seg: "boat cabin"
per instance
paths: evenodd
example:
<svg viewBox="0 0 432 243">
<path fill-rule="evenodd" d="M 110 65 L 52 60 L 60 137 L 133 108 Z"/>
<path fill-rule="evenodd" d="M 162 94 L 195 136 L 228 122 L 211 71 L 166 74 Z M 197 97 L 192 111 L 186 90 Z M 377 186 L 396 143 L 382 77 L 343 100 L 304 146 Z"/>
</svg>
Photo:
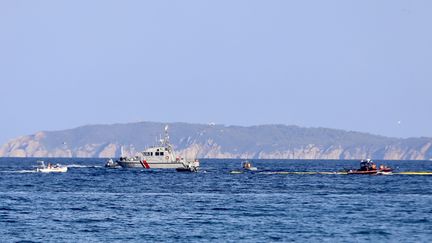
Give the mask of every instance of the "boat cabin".
<svg viewBox="0 0 432 243">
<path fill-rule="evenodd" d="M 361 161 L 360 165 L 360 169 L 358 170 L 362 171 L 366 171 L 375 170 L 377 169 L 376 164 L 371 161 L 373 160 L 371 160 L 367 159 L 369 160 Z"/>
<path fill-rule="evenodd" d="M 152 147 L 147 149 L 142 152 L 141 153 L 144 159 L 148 161 L 171 161 L 175 158 L 174 154 L 170 148 L 168 147 L 162 147 L 158 146 L 156 147 Z"/>
</svg>

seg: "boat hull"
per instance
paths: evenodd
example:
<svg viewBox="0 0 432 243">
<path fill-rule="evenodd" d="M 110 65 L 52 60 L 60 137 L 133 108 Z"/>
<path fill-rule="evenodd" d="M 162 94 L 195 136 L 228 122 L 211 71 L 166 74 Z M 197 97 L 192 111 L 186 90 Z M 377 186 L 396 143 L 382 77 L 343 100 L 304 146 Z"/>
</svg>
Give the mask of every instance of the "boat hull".
<svg viewBox="0 0 432 243">
<path fill-rule="evenodd" d="M 37 172 L 48 173 L 62 173 L 67 172 L 68 168 L 66 167 L 60 167 L 58 168 L 39 168 L 38 167 Z"/>
<path fill-rule="evenodd" d="M 124 168 L 130 168 L 151 169 L 176 169 L 180 170 L 184 169 L 188 169 L 188 167 L 184 165 L 186 164 L 175 162 L 155 162 L 135 161 L 117 161 L 118 165 L 119 165 Z"/>
<path fill-rule="evenodd" d="M 355 174 L 366 175 L 377 174 L 378 171 L 377 170 L 361 171 L 355 170 L 351 170 L 346 173 L 348 174 Z"/>
<path fill-rule="evenodd" d="M 388 175 L 392 174 L 392 171 L 386 170 L 387 171 L 379 170 L 375 170 L 363 171 L 355 170 L 351 170 L 346 173 L 348 174 L 352 174 L 369 175 Z"/>
</svg>

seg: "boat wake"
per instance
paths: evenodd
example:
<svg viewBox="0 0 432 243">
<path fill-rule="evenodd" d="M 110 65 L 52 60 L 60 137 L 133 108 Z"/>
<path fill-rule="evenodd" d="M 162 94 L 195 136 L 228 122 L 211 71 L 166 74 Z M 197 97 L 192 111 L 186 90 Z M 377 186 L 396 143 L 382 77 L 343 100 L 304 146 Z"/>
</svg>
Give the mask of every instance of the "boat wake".
<svg viewBox="0 0 432 243">
<path fill-rule="evenodd" d="M 37 173 L 37 171 L 35 170 L 19 170 L 15 171 L 0 171 L 2 173 Z"/>
<path fill-rule="evenodd" d="M 65 165 L 69 168 L 101 168 L 104 166 L 90 165 L 84 165 L 76 164 L 73 164 L 69 165 Z"/>
</svg>

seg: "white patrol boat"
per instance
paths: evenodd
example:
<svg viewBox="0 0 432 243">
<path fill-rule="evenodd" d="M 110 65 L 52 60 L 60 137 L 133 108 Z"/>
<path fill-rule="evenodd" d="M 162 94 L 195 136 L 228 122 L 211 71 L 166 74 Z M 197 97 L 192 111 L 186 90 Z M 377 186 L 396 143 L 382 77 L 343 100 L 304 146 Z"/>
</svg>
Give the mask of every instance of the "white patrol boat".
<svg viewBox="0 0 432 243">
<path fill-rule="evenodd" d="M 134 157 L 121 157 L 115 162 L 119 165 L 124 168 L 133 168 L 156 169 L 175 169 L 178 171 L 189 171 L 196 172 L 199 166 L 199 162 L 197 159 L 189 160 L 176 156 L 172 146 L 169 141 L 168 130 L 168 125 L 165 128 L 165 137 L 161 140 L 161 144 L 158 146 L 153 146 L 144 150 L 138 155 Z"/>
</svg>

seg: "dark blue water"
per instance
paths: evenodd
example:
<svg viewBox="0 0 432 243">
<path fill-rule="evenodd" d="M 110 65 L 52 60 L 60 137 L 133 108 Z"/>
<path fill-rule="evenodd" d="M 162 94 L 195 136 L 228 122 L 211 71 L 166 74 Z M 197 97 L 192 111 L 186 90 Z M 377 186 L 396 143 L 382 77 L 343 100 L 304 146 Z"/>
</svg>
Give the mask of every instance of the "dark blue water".
<svg viewBox="0 0 432 243">
<path fill-rule="evenodd" d="M 394 175 L 390 176 L 340 175 L 290 175 L 250 173 L 230 175 L 229 171 L 240 167 L 241 160 L 202 160 L 201 173 L 180 173 L 172 171 L 155 171 L 116 169 L 106 169 L 102 167 L 105 161 L 100 159 L 43 159 L 48 162 L 71 165 L 67 173 L 30 173 L 37 159 L 0 158 L 0 242 L 11 242 L 27 240 L 39 242 L 86 242 L 91 241 L 118 242 L 122 241 L 195 242 L 266 242 L 283 241 L 314 242 L 318 241 L 339 242 L 379 241 L 390 242 L 432 242 L 432 176 Z M 353 161 L 256 160 L 253 164 L 264 171 L 337 171 L 343 168 L 356 168 L 359 162 Z M 400 171 L 432 171 L 432 161 L 395 161 L 386 163 Z"/>
</svg>

